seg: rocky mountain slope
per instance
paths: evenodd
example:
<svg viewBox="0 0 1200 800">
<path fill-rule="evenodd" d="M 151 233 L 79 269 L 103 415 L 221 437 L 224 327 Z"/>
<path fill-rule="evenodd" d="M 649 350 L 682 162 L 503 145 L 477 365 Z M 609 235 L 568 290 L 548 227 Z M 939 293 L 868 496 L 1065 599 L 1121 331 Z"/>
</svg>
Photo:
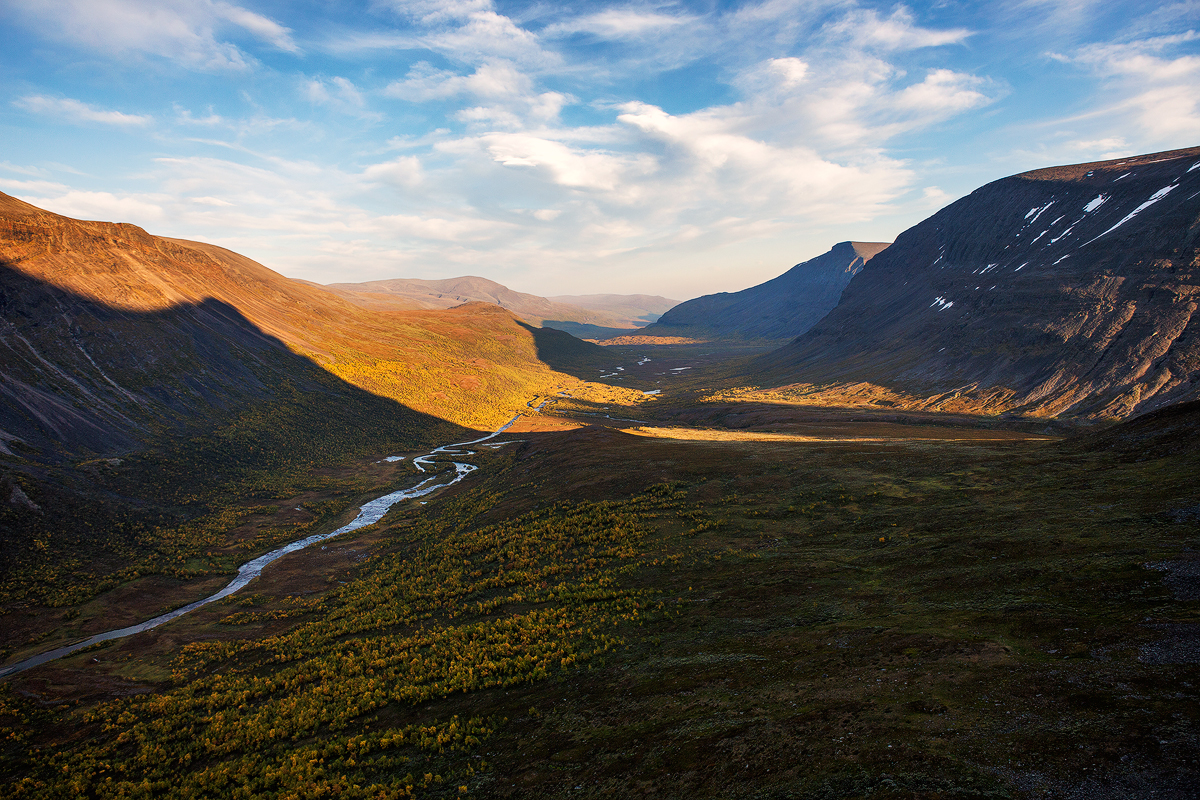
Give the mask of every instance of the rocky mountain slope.
<svg viewBox="0 0 1200 800">
<path fill-rule="evenodd" d="M 651 305 L 670 307 L 675 301 L 644 296 L 603 295 L 567 298 L 549 298 L 515 291 L 490 279 L 474 276 L 463 276 L 449 279 L 431 280 L 401 278 L 355 283 L 335 283 L 323 287 L 350 301 L 367 308 L 416 309 L 444 309 L 470 302 L 479 302 L 495 304 L 534 325 L 562 330 L 581 337 L 598 338 L 626 333 L 648 323 L 643 305 L 648 300 Z"/>
<path fill-rule="evenodd" d="M 164 431 L 197 426 L 279 393 L 282 388 L 343 394 L 348 402 L 365 392 L 398 401 L 395 413 L 421 412 L 435 418 L 486 428 L 525 403 L 527 389 L 560 380 L 545 361 L 549 352 L 564 363 L 586 359 L 593 345 L 532 330 L 495 305 L 472 304 L 451 310 L 409 311 L 364 308 L 326 290 L 281 276 L 243 256 L 213 245 L 156 237 L 132 225 L 72 220 L 0 194 L 0 453 L 22 446 L 47 451 L 113 453 L 153 440 Z"/>
<path fill-rule="evenodd" d="M 680 304 L 669 310 L 654 324 L 643 331 L 646 335 L 780 340 L 793 338 L 805 332 L 834 307 L 847 284 L 873 257 L 888 247 L 888 243 L 841 242 L 826 253 L 795 266 L 777 278 L 738 292 L 707 295 Z"/>
<path fill-rule="evenodd" d="M 990 183 L 908 230 L 852 279 L 834 310 L 792 344 L 756 361 L 754 378 L 762 383 L 852 387 L 870 383 L 898 402 L 919 405 L 953 398 L 960 407 L 988 412 L 1010 411 L 1047 416 L 1121 418 L 1196 397 L 1200 388 L 1200 339 L 1195 321 L 1200 290 L 1200 147 L 1110 161 L 1037 170 Z"/>
</svg>

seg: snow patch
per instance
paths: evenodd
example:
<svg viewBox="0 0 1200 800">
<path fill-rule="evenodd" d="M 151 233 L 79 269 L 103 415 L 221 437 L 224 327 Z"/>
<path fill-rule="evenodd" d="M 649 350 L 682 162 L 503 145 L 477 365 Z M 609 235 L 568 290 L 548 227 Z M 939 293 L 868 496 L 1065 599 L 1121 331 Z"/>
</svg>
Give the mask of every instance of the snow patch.
<svg viewBox="0 0 1200 800">
<path fill-rule="evenodd" d="M 1014 271 L 1014 272 L 1019 271 L 1023 268 L 1028 265 L 1029 262 L 1024 262 L 1024 263 L 1017 267 Z"/>
<path fill-rule="evenodd" d="M 1086 213 L 1090 213 L 1094 211 L 1104 204 L 1108 199 L 1108 195 L 1101 194 L 1086 204 L 1083 209 Z"/>
<path fill-rule="evenodd" d="M 1133 174 L 1132 172 L 1127 172 L 1115 179 L 1114 180 L 1113 182 L 1116 182 L 1120 180 Z"/>
<path fill-rule="evenodd" d="M 1191 166 L 1186 172 L 1190 172 L 1199 168 L 1200 168 L 1200 162 L 1197 162 Z"/>
<path fill-rule="evenodd" d="M 941 296 L 937 296 L 934 300 L 930 307 L 939 306 L 939 311 L 943 311 L 953 306 L 954 305 L 953 301 L 950 301 Z"/>
<path fill-rule="evenodd" d="M 400 456 L 389 456 L 385 457 L 384 461 L 391 463 L 399 461 L 404 460 L 404 457 Z"/>
<path fill-rule="evenodd" d="M 1118 228 L 1139 214 L 1140 212 L 1153 205 L 1166 196 L 1173 190 L 1179 186 L 1179 184 L 1174 184 L 1163 188 L 1154 193 L 1148 200 L 1144 202 L 1114 225 L 1107 230 L 1085 243 L 1089 244 Z"/>
<path fill-rule="evenodd" d="M 1050 240 L 1050 245 L 1069 235 L 1073 229 L 1081 220 L 1078 220 L 1066 229 L 1063 233 L 1056 237 Z"/>
<path fill-rule="evenodd" d="M 1026 218 L 1029 225 L 1034 224 L 1039 217 L 1056 202 L 1052 200 L 1044 206 L 1032 209 L 1027 213 Z M 1031 213 L 1033 215 L 1031 220 L 1030 217 Z"/>
</svg>

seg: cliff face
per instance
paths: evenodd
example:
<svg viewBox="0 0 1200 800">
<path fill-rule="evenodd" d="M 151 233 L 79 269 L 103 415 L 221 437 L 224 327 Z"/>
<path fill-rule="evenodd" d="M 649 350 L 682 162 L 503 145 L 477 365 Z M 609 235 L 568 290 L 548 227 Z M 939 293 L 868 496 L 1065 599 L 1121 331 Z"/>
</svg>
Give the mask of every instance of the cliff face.
<svg viewBox="0 0 1200 800">
<path fill-rule="evenodd" d="M 758 360 L 759 377 L 775 384 L 868 382 L 920 397 L 953 391 L 982 411 L 1121 418 L 1197 396 L 1200 373 L 1200 338 L 1194 321 L 1200 294 L 1200 147 L 1113 161 L 1043 169 L 990 183 L 905 232 L 849 282 L 836 308 L 794 343 Z"/>
<path fill-rule="evenodd" d="M 829 252 L 795 266 L 777 278 L 739 292 L 708 295 L 682 303 L 669 310 L 654 324 L 644 329 L 642 333 L 653 335 L 750 339 L 790 339 L 805 332 L 837 305 L 840 295 L 850 281 L 872 258 L 888 247 L 887 243 L 842 242 L 834 246 Z"/>
</svg>

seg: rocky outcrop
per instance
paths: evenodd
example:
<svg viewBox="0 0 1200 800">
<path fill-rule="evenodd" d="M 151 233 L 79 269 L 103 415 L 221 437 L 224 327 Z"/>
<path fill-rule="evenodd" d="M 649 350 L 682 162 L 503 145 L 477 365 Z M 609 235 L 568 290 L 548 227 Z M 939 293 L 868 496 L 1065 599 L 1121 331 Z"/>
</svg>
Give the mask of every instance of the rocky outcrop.
<svg viewBox="0 0 1200 800">
<path fill-rule="evenodd" d="M 757 361 L 756 379 L 778 385 L 793 383 L 829 384 L 867 382 L 918 397 L 951 393 L 989 412 L 1009 411 L 1048 416 L 1121 418 L 1196 397 L 1200 388 L 1200 338 L 1196 316 L 1200 293 L 1200 147 L 1112 161 L 1036 170 L 990 183 L 905 232 L 851 280 L 836 308 L 794 343 Z"/>
<path fill-rule="evenodd" d="M 837 304 L 843 290 L 864 265 L 887 247 L 888 243 L 841 242 L 826 253 L 795 266 L 777 278 L 739 292 L 708 295 L 682 303 L 668 310 L 656 323 L 642 330 L 645 335 L 682 336 L 693 338 L 728 338 L 758 340 L 782 340 L 794 338 L 808 330 Z"/>
</svg>

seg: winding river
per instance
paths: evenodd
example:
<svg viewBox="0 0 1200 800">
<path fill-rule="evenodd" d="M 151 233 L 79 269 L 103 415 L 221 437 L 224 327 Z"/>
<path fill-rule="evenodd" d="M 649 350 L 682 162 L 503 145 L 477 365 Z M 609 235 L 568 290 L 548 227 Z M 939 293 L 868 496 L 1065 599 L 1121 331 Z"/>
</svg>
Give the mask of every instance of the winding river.
<svg viewBox="0 0 1200 800">
<path fill-rule="evenodd" d="M 471 464 L 451 460 L 455 468 L 454 476 L 448 481 L 437 482 L 442 474 L 432 475 L 411 488 L 390 493 L 365 503 L 351 522 L 331 532 L 311 535 L 264 554 L 242 565 L 232 581 L 216 593 L 144 622 L 123 628 L 100 633 L 85 639 L 0 668 L 0 680 L 99 643 L 129 636 L 157 627 L 203 606 L 234 594 L 260 575 L 264 567 L 282 557 L 315 544 L 378 522 L 397 503 L 426 495 L 457 483 L 479 468 Z M 412 464 L 422 473 L 439 457 L 473 455 L 472 451 L 459 449 L 488 442 L 509 429 L 519 418 L 519 413 L 494 432 L 475 440 L 439 446 L 427 454 L 413 459 Z"/>
</svg>

